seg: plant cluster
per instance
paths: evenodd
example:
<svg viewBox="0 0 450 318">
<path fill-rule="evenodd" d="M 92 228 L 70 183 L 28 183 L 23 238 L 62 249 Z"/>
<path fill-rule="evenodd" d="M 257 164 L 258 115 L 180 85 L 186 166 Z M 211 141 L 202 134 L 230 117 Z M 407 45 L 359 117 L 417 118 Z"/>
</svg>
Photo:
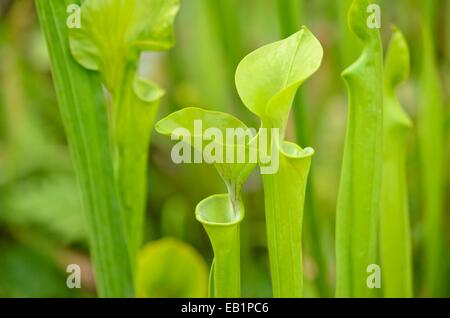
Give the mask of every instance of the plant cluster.
<svg viewBox="0 0 450 318">
<path fill-rule="evenodd" d="M 308 218 L 309 240 L 319 271 L 318 286 L 327 295 L 327 268 L 315 205 L 305 200 L 314 196 L 313 184 L 308 185 L 314 149 L 298 145 L 311 142 L 305 117 L 306 99 L 298 92 L 301 85 L 320 69 L 324 53 L 321 43 L 307 27 L 298 28 L 296 13 L 300 2 L 293 0 L 276 0 L 284 39 L 262 46 L 244 57 L 235 68 L 234 84 L 242 105 L 259 119 L 259 128 L 252 127 L 227 112 L 191 107 L 182 108 L 154 123 L 164 91 L 155 83 L 140 75 L 141 54 L 145 51 L 168 51 L 174 44 L 173 24 L 180 7 L 179 0 L 110 0 L 60 1 L 36 0 L 38 15 L 47 43 L 58 101 L 81 190 L 91 254 L 99 293 L 101 297 L 166 296 L 154 291 L 165 282 L 165 265 L 182 274 L 185 270 L 174 258 L 184 259 L 198 281 L 206 283 L 205 266 L 200 257 L 184 243 L 165 238 L 142 249 L 147 198 L 149 147 L 152 129 L 174 140 L 184 142 L 183 157 L 198 159 L 214 166 L 226 186 L 227 192 L 208 196 L 196 205 L 195 217 L 202 225 L 209 239 L 214 256 L 210 269 L 208 292 L 209 297 L 241 297 L 241 240 L 246 213 L 245 184 L 254 169 L 259 166 L 264 194 L 265 224 L 273 297 L 304 297 L 303 230 L 304 216 Z M 406 39 L 398 28 L 394 26 L 388 50 L 384 53 L 380 30 L 368 23 L 368 9 L 375 2 L 367 0 L 339 1 L 337 8 L 341 16 L 348 10 L 348 31 L 344 32 L 341 44 L 341 64 L 348 65 L 342 73 L 348 94 L 348 116 L 336 209 L 335 238 L 336 297 L 410 297 L 414 295 L 412 246 L 406 146 L 414 126 L 398 97 L 397 88 L 408 79 L 410 71 L 410 52 Z M 446 291 L 441 277 L 445 277 L 443 251 L 444 229 L 441 223 L 444 218 L 444 114 L 432 32 L 437 1 L 423 3 L 424 12 L 420 81 L 420 107 L 417 121 L 421 179 L 423 183 L 425 219 L 423 233 L 426 270 L 424 289 L 427 295 L 441 295 Z M 224 30 L 227 26 L 224 19 L 216 27 L 222 38 L 224 48 L 230 52 L 226 64 L 234 69 L 239 59 L 239 48 Z M 181 274 L 167 280 L 167 290 L 176 295 L 202 296 L 207 289 L 194 285 L 181 289 Z M 67 29 L 64 17 L 67 6 L 74 3 L 80 5 L 81 28 Z M 207 1 L 208 12 L 214 17 L 233 16 L 232 12 L 221 2 Z M 369 272 L 381 264 L 383 289 L 369 287 Z M 287 140 L 292 108 L 295 134 L 299 144 Z M 230 128 L 240 131 L 245 138 L 222 138 Z M 271 158 L 277 158 L 276 169 L 266 173 Z M 227 160 L 218 160 L 219 154 L 227 154 Z M 153 264 L 153 259 L 160 259 L 161 263 Z M 361 51 L 359 57 L 352 54 Z"/>
</svg>

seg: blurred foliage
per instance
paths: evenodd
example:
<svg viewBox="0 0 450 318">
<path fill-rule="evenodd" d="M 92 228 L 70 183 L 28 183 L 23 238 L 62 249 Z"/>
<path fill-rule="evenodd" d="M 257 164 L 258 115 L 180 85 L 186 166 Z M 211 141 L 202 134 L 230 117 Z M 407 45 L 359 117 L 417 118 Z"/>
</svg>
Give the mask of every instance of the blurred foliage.
<svg viewBox="0 0 450 318">
<path fill-rule="evenodd" d="M 86 235 L 82 216 L 79 212 L 81 208 L 81 204 L 78 194 L 78 189 L 76 181 L 72 175 L 67 176 L 55 174 L 42 179 L 34 180 L 27 179 L 17 183 L 6 192 L 3 200 L 4 208 L 0 216 L 0 221 L 8 224 L 12 226 L 25 226 L 38 231 L 42 231 L 67 244 L 72 243 L 81 243 L 86 242 Z"/>
<path fill-rule="evenodd" d="M 200 254 L 187 244 L 181 241 L 171 238 L 165 238 L 150 243 L 143 247 L 139 255 L 136 283 L 137 296 L 140 297 L 158 298 L 162 297 L 167 298 L 196 298 L 207 297 L 208 271 L 206 264 Z"/>
<path fill-rule="evenodd" d="M 85 283 L 80 294 L 65 288 L 65 268 L 69 261 L 64 251 L 87 257 L 88 253 L 77 183 L 73 170 L 54 94 L 45 44 L 37 23 L 33 0 L 0 0 L 0 296 L 50 297 L 81 296 L 94 291 L 94 282 Z M 259 123 L 256 117 L 248 112 L 238 99 L 233 76 L 237 62 L 249 52 L 263 44 L 281 39 L 282 31 L 276 0 L 183 0 L 175 28 L 176 46 L 170 52 L 145 54 L 140 72 L 143 76 L 154 79 L 168 94 L 163 100 L 158 118 L 184 107 L 199 107 L 230 112 L 252 127 L 258 127 Z M 320 69 L 302 89 L 303 129 L 308 138 L 298 138 L 293 117 L 287 128 L 287 138 L 315 149 L 311 174 L 312 197 L 326 266 L 325 283 L 330 291 L 334 290 L 335 273 L 334 232 L 336 201 L 345 132 L 347 105 L 345 88 L 339 73 L 360 54 L 358 44 L 348 31 L 345 12 L 349 0 L 299 0 L 298 29 L 304 23 L 318 37 L 324 48 L 324 60 Z M 171 141 L 155 134 L 150 151 L 148 179 L 149 183 L 145 237 L 146 242 L 169 236 L 182 240 L 197 250 L 208 265 L 212 262 L 212 253 L 208 238 L 194 216 L 195 205 L 205 196 L 226 191 L 214 168 L 195 165 L 176 166 L 170 159 Z M 241 228 L 242 296 L 271 296 L 271 291 L 265 231 L 263 197 L 260 177 L 255 173 L 250 176 L 245 189 L 246 216 Z M 390 24 L 396 24 L 404 33 L 411 48 L 412 68 L 411 80 L 399 90 L 400 101 L 416 124 L 417 120 L 418 77 L 420 68 L 421 20 L 420 0 L 379 0 L 382 10 L 382 36 L 386 46 L 391 33 Z M 447 154 L 445 222 L 446 250 L 450 242 L 450 170 L 450 49 L 450 0 L 439 0 L 439 14 L 433 34 L 446 108 L 446 146 Z M 419 248 L 423 241 L 423 206 L 417 142 L 417 128 L 407 142 L 407 169 L 413 241 L 414 281 L 423 281 L 423 255 Z M 315 297 L 325 295 L 317 285 L 318 265 L 309 220 L 308 204 L 305 211 L 304 238 L 305 296 Z M 184 273 L 183 262 L 174 258 L 165 264 L 174 264 L 174 272 Z M 161 285 L 154 285 L 152 295 L 164 295 Z M 423 296 L 420 284 L 415 284 L 415 296 Z M 147 272 L 159 269 L 155 265 L 149 265 Z M 201 263 L 198 256 L 191 256 L 194 262 Z M 450 283 L 445 294 L 450 297 Z M 450 281 L 448 271 L 444 281 Z M 450 269 L 448 257 L 445 266 Z"/>
<path fill-rule="evenodd" d="M 53 259 L 44 253 L 23 244 L 12 243 L 7 244 L 3 241 L 0 245 L 0 269 L 1 273 L 0 280 L 0 297 L 69 297 L 82 296 L 77 290 L 68 289 L 66 285 L 66 276 L 63 270 L 56 265 Z"/>
</svg>

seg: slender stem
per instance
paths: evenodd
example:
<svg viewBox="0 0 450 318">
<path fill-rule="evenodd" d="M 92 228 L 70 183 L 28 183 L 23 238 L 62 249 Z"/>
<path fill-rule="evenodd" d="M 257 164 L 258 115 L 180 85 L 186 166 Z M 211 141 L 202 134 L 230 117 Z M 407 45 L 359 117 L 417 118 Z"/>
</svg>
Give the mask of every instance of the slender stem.
<svg viewBox="0 0 450 318">
<path fill-rule="evenodd" d="M 103 297 L 130 297 L 134 296 L 131 268 L 124 232 L 124 227 L 121 221 L 119 198 L 116 192 L 106 112 L 100 80 L 96 74 L 81 67 L 71 56 L 68 44 L 68 30 L 66 26 L 66 7 L 75 1 L 59 1 L 37 0 L 36 3 L 40 22 L 46 38 L 51 59 L 54 81 L 62 117 L 68 138 L 75 165 L 77 175 L 81 185 L 82 195 L 90 242 L 90 248 L 96 276 L 99 295 Z"/>
</svg>

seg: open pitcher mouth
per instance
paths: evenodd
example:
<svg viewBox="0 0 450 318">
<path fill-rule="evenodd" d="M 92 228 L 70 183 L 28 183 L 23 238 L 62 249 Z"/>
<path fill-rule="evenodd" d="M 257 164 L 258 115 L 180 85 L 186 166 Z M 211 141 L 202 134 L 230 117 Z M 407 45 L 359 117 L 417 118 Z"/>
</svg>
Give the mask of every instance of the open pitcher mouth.
<svg viewBox="0 0 450 318">
<path fill-rule="evenodd" d="M 315 152 L 313 148 L 310 147 L 302 148 L 298 145 L 294 143 L 286 141 L 284 141 L 281 146 L 281 149 L 280 149 L 284 156 L 295 159 L 298 159 L 305 158 L 313 156 Z"/>
<path fill-rule="evenodd" d="M 244 216 L 244 209 L 242 203 L 238 200 L 232 201 L 229 194 L 219 194 L 210 196 L 203 200 L 197 205 L 195 213 L 197 220 L 203 224 L 215 226 L 227 226 L 239 223 L 241 222 Z"/>
</svg>

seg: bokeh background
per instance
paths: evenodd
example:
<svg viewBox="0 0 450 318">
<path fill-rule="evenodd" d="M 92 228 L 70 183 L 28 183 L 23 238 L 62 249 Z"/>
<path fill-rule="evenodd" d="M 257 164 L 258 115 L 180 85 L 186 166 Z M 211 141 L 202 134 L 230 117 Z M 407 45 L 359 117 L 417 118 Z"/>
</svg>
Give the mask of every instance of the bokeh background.
<svg viewBox="0 0 450 318">
<path fill-rule="evenodd" d="M 233 113 L 251 126 L 258 127 L 258 120 L 241 104 L 234 85 L 234 71 L 240 60 L 249 52 L 264 44 L 283 38 L 304 24 L 318 37 L 325 51 L 323 64 L 319 71 L 302 86 L 288 130 L 288 138 L 315 149 L 304 218 L 305 295 L 312 297 L 333 297 L 335 279 L 334 230 L 336 203 L 346 124 L 347 106 L 346 90 L 339 73 L 360 54 L 360 46 L 346 27 L 346 14 L 350 0 L 298 0 L 299 10 L 292 10 L 282 5 L 283 0 L 181 0 L 181 10 L 176 21 L 176 45 L 170 52 L 143 54 L 140 72 L 161 85 L 167 92 L 161 106 L 158 118 L 183 107 L 194 106 Z M 96 295 L 78 187 L 57 105 L 44 38 L 40 30 L 32 0 L 0 0 L 0 297 L 84 297 Z M 170 158 L 171 141 L 154 132 L 150 149 L 147 215 L 145 231 L 146 251 L 155 256 L 149 264 L 154 296 L 181 296 L 185 282 L 183 278 L 195 275 L 185 269 L 192 265 L 198 278 L 190 281 L 194 295 L 201 295 L 206 291 L 207 271 L 212 260 L 212 252 L 207 236 L 194 216 L 195 205 L 208 195 L 225 192 L 223 184 L 213 167 L 202 165 L 174 165 Z M 263 195 L 260 176 L 254 172 L 245 188 L 246 217 L 242 225 L 242 296 L 271 297 L 269 267 L 265 231 Z M 418 84 L 421 48 L 421 0 L 381 0 L 383 41 L 386 46 L 391 34 L 390 24 L 396 24 L 404 33 L 410 45 L 412 57 L 412 72 L 410 80 L 399 91 L 401 100 L 415 123 L 417 118 Z M 445 247 L 450 252 L 450 111 L 450 0 L 440 0 L 434 28 L 434 37 L 445 106 L 446 162 Z M 423 203 L 416 127 L 409 137 L 407 165 L 413 246 L 415 296 L 422 296 L 423 258 Z M 72 263 L 79 264 L 82 270 L 82 289 L 66 288 L 66 265 Z M 162 237 L 176 252 L 156 249 Z M 448 282 L 446 296 L 450 296 L 450 270 L 442 279 Z M 450 257 L 446 254 L 446 267 L 450 269 Z M 163 284 L 171 281 L 171 289 Z M 299 21 L 293 25 L 288 21 Z"/>
</svg>

